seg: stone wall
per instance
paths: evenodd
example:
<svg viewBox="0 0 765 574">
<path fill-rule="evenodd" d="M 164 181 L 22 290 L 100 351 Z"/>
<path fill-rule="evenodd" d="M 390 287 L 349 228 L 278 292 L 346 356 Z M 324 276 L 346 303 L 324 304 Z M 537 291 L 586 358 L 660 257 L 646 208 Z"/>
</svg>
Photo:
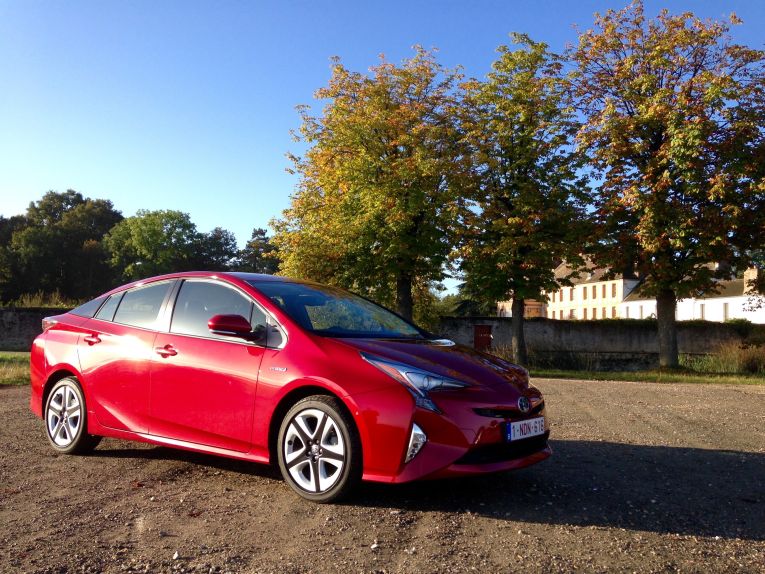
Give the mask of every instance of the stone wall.
<svg viewBox="0 0 765 574">
<path fill-rule="evenodd" d="M 529 319 L 525 325 L 525 334 L 530 357 L 535 364 L 571 368 L 599 370 L 638 370 L 658 367 L 658 343 L 655 322 L 638 320 L 568 321 L 541 319 Z M 64 309 L 42 308 L 0 308 L 0 351 L 29 351 L 33 339 L 41 332 L 41 322 L 44 317 L 63 313 Z M 716 352 L 720 345 L 729 342 L 743 342 L 747 335 L 735 325 L 707 322 L 679 322 L 678 327 L 678 346 L 681 354 L 706 354 Z M 462 344 L 473 346 L 475 325 L 491 326 L 493 350 L 510 349 L 512 319 L 504 317 L 443 317 L 438 334 Z M 759 339 L 765 340 L 765 326 L 752 325 L 751 329 Z"/>
<path fill-rule="evenodd" d="M 535 364 L 572 368 L 585 368 L 595 370 L 637 370 L 658 367 L 658 341 L 655 321 L 638 320 L 569 321 L 540 319 L 530 319 L 525 322 L 525 336 L 530 358 Z M 707 322 L 679 322 L 678 327 L 678 345 L 680 354 L 708 354 L 716 352 L 720 345 L 729 342 L 742 342 L 747 336 L 738 325 Z M 510 349 L 512 319 L 504 317 L 443 317 L 441 321 L 439 334 L 462 344 L 473 346 L 474 331 L 475 325 L 489 325 L 492 331 L 492 350 Z M 765 329 L 758 325 L 752 325 L 751 329 L 765 335 Z"/>
<path fill-rule="evenodd" d="M 31 347 L 33 339 L 42 332 L 41 322 L 44 317 L 63 313 L 65 309 L 43 308 L 0 308 L 0 351 L 28 351 Z"/>
</svg>

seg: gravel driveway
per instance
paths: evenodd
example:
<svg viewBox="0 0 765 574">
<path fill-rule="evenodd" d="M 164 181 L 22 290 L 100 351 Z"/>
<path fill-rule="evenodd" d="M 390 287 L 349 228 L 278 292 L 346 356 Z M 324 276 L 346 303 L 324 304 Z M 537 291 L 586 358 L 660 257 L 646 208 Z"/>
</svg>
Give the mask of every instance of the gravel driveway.
<svg viewBox="0 0 765 574">
<path fill-rule="evenodd" d="M 512 473 L 479 478 L 392 486 L 365 484 L 354 499 L 340 505 L 315 505 L 297 498 L 269 467 L 108 439 L 103 441 L 94 455 L 87 457 L 56 456 L 47 446 L 42 425 L 28 410 L 28 388 L 0 387 L 3 448 L 0 452 L 0 572 L 66 573 L 71 572 L 503 572 L 765 572 L 765 386 L 696 385 L 538 380 L 536 384 L 545 392 L 552 425 L 554 456 L 540 465 Z"/>
</svg>

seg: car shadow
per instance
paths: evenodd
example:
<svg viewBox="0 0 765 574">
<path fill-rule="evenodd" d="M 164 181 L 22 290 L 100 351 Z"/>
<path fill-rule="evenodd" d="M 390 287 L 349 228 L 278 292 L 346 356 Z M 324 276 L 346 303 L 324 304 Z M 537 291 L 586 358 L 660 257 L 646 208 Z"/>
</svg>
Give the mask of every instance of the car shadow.
<svg viewBox="0 0 765 574">
<path fill-rule="evenodd" d="M 537 465 L 513 472 L 467 478 L 416 482 L 399 485 L 364 483 L 343 504 L 407 511 L 470 512 L 500 520 L 579 526 L 613 527 L 675 534 L 765 540 L 765 454 L 759 453 L 589 441 L 551 441 L 554 453 L 551 458 Z M 174 460 L 231 472 L 272 479 L 280 479 L 278 470 L 270 466 L 158 446 L 115 448 L 108 446 L 92 452 L 95 457 Z"/>
<path fill-rule="evenodd" d="M 87 455 L 91 457 L 104 458 L 145 459 L 150 460 L 171 460 L 205 467 L 209 467 L 224 471 L 261 477 L 281 480 L 281 476 L 278 470 L 270 465 L 253 463 L 249 461 L 234 459 L 161 446 L 150 445 L 135 447 L 113 447 L 106 442 Z"/>
<path fill-rule="evenodd" d="M 765 540 L 765 454 L 719 450 L 636 445 L 593 441 L 551 441 L 554 453 L 551 458 L 537 465 L 513 472 L 477 477 L 396 485 L 366 484 L 348 504 L 406 510 L 454 512 L 472 512 L 501 520 L 582 526 L 614 527 L 665 533 Z"/>
</svg>

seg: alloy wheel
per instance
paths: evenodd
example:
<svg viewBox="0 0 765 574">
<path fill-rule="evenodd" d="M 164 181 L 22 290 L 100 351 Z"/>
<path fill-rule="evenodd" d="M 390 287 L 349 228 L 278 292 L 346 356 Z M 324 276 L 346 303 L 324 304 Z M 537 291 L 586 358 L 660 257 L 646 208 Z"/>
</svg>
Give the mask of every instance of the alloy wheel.
<svg viewBox="0 0 765 574">
<path fill-rule="evenodd" d="M 322 493 L 331 489 L 343 475 L 343 471 L 346 464 L 346 445 L 337 422 L 330 414 L 316 408 L 308 408 L 297 413 L 289 420 L 283 442 L 283 458 L 285 467 L 296 484 L 305 491 L 312 493 Z"/>
<path fill-rule="evenodd" d="M 69 447 L 77 437 L 83 420 L 82 413 L 82 407 L 78 394 L 70 384 L 64 384 L 55 388 L 49 401 L 47 411 L 47 428 L 50 439 L 57 446 L 63 448 Z"/>
</svg>

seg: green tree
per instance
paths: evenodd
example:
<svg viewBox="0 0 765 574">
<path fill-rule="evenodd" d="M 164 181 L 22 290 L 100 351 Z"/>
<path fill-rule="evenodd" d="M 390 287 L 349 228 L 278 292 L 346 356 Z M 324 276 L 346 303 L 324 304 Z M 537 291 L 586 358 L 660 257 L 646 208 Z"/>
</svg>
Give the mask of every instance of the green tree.
<svg viewBox="0 0 765 574">
<path fill-rule="evenodd" d="M 275 274 L 278 270 L 280 262 L 277 249 L 268 236 L 267 230 L 260 228 L 253 229 L 251 238 L 239 255 L 239 259 L 238 270 L 248 272 L 271 274 Z"/>
<path fill-rule="evenodd" d="M 463 234 L 459 255 L 465 278 L 464 291 L 492 308 L 497 301 L 512 298 L 512 349 L 515 362 L 527 364 L 527 355 L 523 328 L 525 299 L 543 299 L 543 292 L 558 289 L 553 270 L 562 259 L 576 263 L 588 232 L 585 223 L 586 181 L 577 174 L 582 166 L 582 157 L 572 149 L 572 142 L 578 128 L 559 57 L 549 52 L 546 44 L 535 42 L 525 35 L 512 34 L 516 49 L 500 46 L 500 54 L 485 82 L 471 81 L 466 86 L 463 126 L 470 148 L 475 179 L 471 196 L 476 208 L 465 211 Z"/>
<path fill-rule="evenodd" d="M 8 218 L 0 216 L 0 302 L 15 300 L 21 293 L 22 284 L 18 279 L 20 275 L 20 265 L 17 254 L 12 248 L 12 238 L 14 233 L 22 229 L 27 225 L 27 221 L 25 217 L 21 215 L 18 215 Z"/>
<path fill-rule="evenodd" d="M 113 227 L 103 241 L 110 256 L 110 263 L 122 276 L 123 280 L 134 280 L 149 276 L 178 271 L 191 270 L 198 265 L 200 245 L 196 226 L 187 213 L 173 210 L 159 210 L 155 211 L 139 210 L 136 215 L 125 219 Z"/>
<path fill-rule="evenodd" d="M 645 278 L 640 291 L 656 297 L 661 366 L 672 367 L 678 364 L 675 311 L 677 299 L 714 289 L 715 279 L 724 277 L 730 269 L 746 267 L 749 248 L 760 245 L 765 237 L 765 180 L 765 100 L 762 51 L 731 43 L 728 23 L 701 20 L 689 12 L 674 16 L 663 10 L 656 19 L 646 20 L 641 2 L 634 2 L 625 9 L 596 15 L 595 29 L 584 32 L 570 55 L 576 67 L 573 77 L 580 108 L 585 121 L 578 138 L 582 148 L 587 151 L 602 180 L 594 207 L 601 234 L 593 260 L 616 271 L 633 267 Z M 717 261 L 729 263 L 715 271 L 708 263 Z M 733 15 L 730 23 L 740 22 Z"/>
<path fill-rule="evenodd" d="M 64 193 L 48 192 L 39 201 L 31 203 L 24 218 L 23 226 L 18 221 L 10 242 L 10 256 L 16 268 L 14 280 L 15 292 L 9 293 L 8 298 L 15 298 L 25 293 L 41 292 L 46 293 L 58 292 L 67 299 L 83 299 L 109 287 L 112 279 L 105 252 L 101 244 L 104 234 L 123 218 L 111 202 L 106 200 L 84 198 L 80 193 L 70 190 Z"/>
<path fill-rule="evenodd" d="M 194 241 L 194 266 L 199 269 L 227 271 L 235 268 L 238 264 L 239 252 L 235 236 L 232 232 L 220 227 L 216 227 L 209 233 L 198 234 Z"/>
<path fill-rule="evenodd" d="M 433 53 L 418 48 L 415 55 L 398 66 L 384 61 L 371 69 L 370 76 L 350 71 L 335 59 L 328 86 L 317 91 L 317 98 L 328 101 L 320 117 L 311 116 L 307 107 L 301 107 L 302 123 L 299 136 L 310 146 L 303 157 L 293 157 L 295 171 L 301 177 L 289 208 L 272 225 L 276 232 L 273 239 L 283 259 L 279 272 L 346 286 L 396 308 L 401 315 L 411 319 L 417 293 L 427 298 L 430 284 L 441 280 L 451 245 L 452 230 L 458 206 L 456 184 L 460 170 L 459 138 L 452 109 L 455 103 L 453 93 L 460 74 L 437 63 Z"/>
</svg>

